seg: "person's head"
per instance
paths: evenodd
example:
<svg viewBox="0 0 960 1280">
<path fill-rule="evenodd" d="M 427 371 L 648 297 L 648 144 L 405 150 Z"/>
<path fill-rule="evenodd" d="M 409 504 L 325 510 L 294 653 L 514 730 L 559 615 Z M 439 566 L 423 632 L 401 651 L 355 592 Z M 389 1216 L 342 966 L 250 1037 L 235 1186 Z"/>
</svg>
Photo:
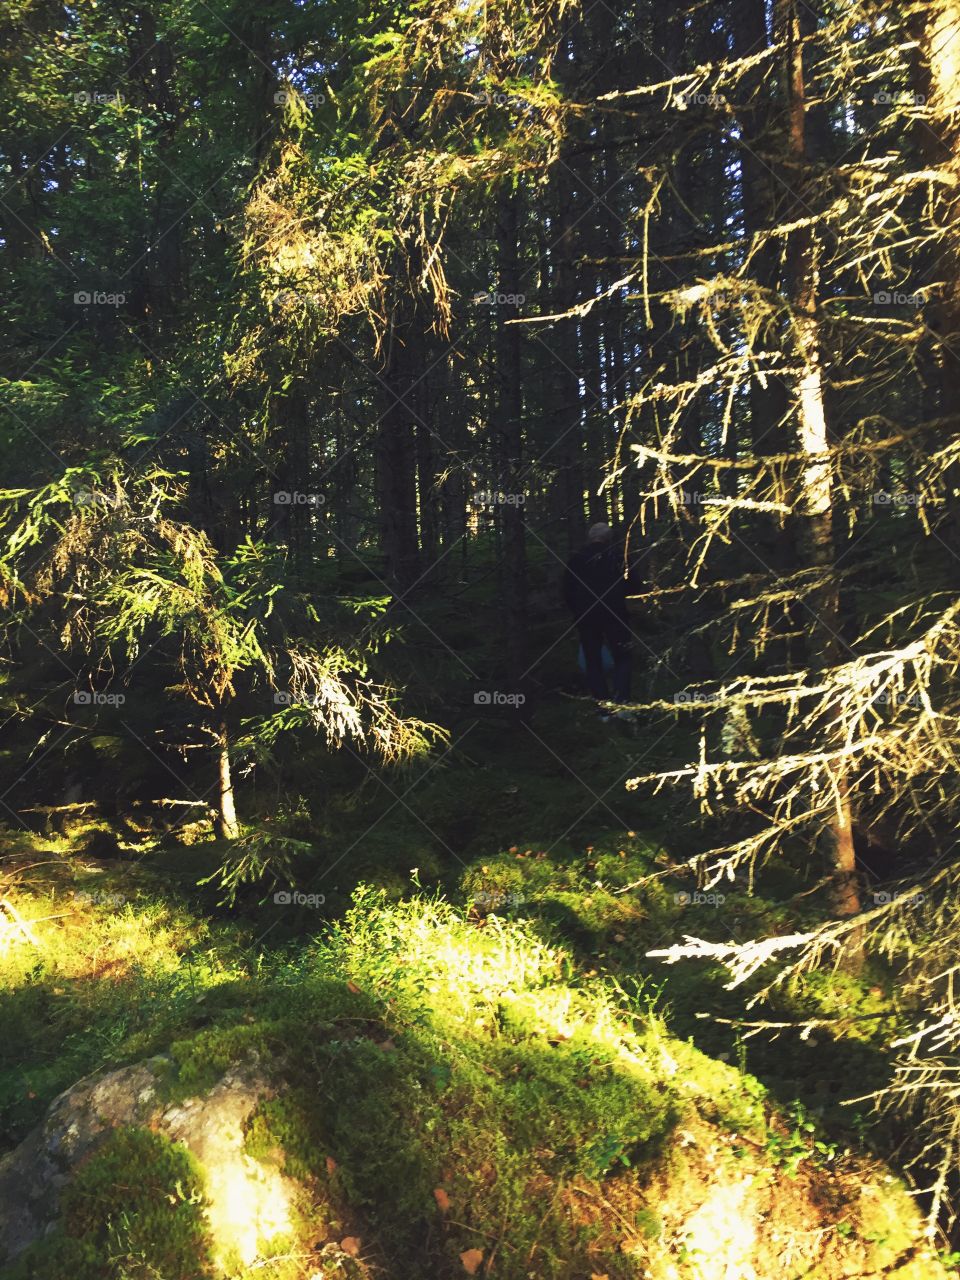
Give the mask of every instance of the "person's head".
<svg viewBox="0 0 960 1280">
<path fill-rule="evenodd" d="M 589 545 L 594 546 L 603 546 L 608 545 L 612 542 L 613 532 L 610 525 L 604 522 L 600 522 L 592 525 L 588 530 L 587 539 Z"/>
</svg>

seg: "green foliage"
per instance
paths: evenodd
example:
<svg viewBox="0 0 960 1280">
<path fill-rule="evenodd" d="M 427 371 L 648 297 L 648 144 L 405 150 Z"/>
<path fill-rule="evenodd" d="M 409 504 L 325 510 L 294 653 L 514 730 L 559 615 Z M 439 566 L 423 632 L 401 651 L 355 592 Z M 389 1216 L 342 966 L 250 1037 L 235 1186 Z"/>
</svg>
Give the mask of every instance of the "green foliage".
<svg viewBox="0 0 960 1280">
<path fill-rule="evenodd" d="M 837 1154 L 837 1143 L 826 1142 L 816 1137 L 817 1127 L 801 1101 L 794 1101 L 789 1105 L 787 1129 L 785 1134 L 771 1128 L 767 1138 L 767 1150 L 773 1159 L 789 1177 L 796 1177 L 801 1164 L 806 1161 L 825 1165 L 835 1161 Z"/>
<path fill-rule="evenodd" d="M 230 841 L 215 874 L 198 879 L 198 884 L 204 885 L 215 881 L 223 894 L 222 903 L 233 905 L 242 889 L 249 885 L 273 887 L 280 884 L 291 885 L 296 883 L 294 864 L 297 855 L 310 851 L 312 845 L 289 836 L 253 829 Z"/>
</svg>

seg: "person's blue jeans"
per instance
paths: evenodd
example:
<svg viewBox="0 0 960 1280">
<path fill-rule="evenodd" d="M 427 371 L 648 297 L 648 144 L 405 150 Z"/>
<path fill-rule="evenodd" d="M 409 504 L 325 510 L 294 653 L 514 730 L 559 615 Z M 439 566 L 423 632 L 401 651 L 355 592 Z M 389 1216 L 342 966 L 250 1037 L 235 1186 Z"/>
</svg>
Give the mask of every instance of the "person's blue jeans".
<svg viewBox="0 0 960 1280">
<path fill-rule="evenodd" d="M 628 622 L 607 610 L 596 610 L 583 616 L 577 623 L 585 661 L 587 686 L 592 696 L 600 701 L 609 698 L 607 682 L 603 667 L 603 647 L 605 642 L 613 658 L 613 701 L 620 703 L 629 702 L 631 673 L 630 632 Z"/>
</svg>

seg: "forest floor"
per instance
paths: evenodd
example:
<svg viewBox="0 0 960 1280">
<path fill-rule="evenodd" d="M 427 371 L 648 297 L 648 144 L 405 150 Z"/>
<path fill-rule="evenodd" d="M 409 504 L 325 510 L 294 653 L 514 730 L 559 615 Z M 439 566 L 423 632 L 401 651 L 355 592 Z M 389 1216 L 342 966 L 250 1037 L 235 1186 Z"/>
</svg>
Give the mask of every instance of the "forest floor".
<svg viewBox="0 0 960 1280">
<path fill-rule="evenodd" d="M 895 1166 L 896 1131 L 860 1099 L 889 1079 L 888 1044 L 902 1025 L 895 972 L 872 960 L 858 973 L 816 972 L 787 984 L 760 1012 L 746 1009 L 752 987 L 729 990 L 719 967 L 698 961 L 666 966 L 648 954 L 688 935 L 721 941 L 795 930 L 822 917 L 802 860 L 782 860 L 703 896 L 676 867 L 710 837 L 679 796 L 623 789 L 626 777 L 688 759 L 695 742 L 673 717 L 603 725 L 589 702 L 575 697 L 574 643 L 567 638 L 541 664 L 520 709 L 477 703 L 473 696 L 497 652 L 462 601 L 429 617 L 451 650 L 401 649 L 399 678 L 443 705 L 451 745 L 409 770 L 377 775 L 348 754 L 305 753 L 286 762 L 282 795 L 252 782 L 241 792 L 247 821 L 277 824 L 307 848 L 296 868 L 301 901 L 252 886 L 227 905 L 213 875 L 224 851 L 202 820 L 159 827 L 132 814 L 37 820 L 38 831 L 5 833 L 3 891 L 32 936 L 5 934 L 1 962 L 0 1120 L 8 1153 L 38 1130 L 54 1098 L 95 1074 L 158 1060 L 158 1110 L 140 1128 L 164 1143 L 169 1109 L 221 1087 L 232 1071 L 255 1069 L 271 1081 L 243 1119 L 244 1160 L 258 1162 L 260 1193 L 274 1175 L 284 1213 L 263 1231 L 254 1253 L 209 1237 L 187 1174 L 170 1158 L 170 1178 L 126 1201 L 130 1161 L 147 1158 L 138 1146 L 87 1156 L 63 1194 L 60 1224 L 2 1275 L 12 1279 L 228 1275 L 282 1280 L 340 1276 L 654 1277 L 658 1280 L 726 1280 L 770 1276 L 945 1276 L 957 1257 L 928 1248 Z M 755 1037 L 745 1024 L 760 1015 L 784 1022 L 830 1019 L 830 1032 Z M 117 773 L 133 766 L 104 733 Z M 156 1226 L 156 1203 L 177 1208 Z"/>
</svg>

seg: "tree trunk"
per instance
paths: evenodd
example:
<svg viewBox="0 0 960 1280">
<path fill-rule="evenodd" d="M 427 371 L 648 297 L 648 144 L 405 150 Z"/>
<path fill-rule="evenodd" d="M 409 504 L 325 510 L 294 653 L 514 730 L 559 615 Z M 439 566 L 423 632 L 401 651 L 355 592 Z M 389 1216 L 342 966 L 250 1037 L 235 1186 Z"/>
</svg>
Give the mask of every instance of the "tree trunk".
<svg viewBox="0 0 960 1280">
<path fill-rule="evenodd" d="M 501 487 L 508 500 L 501 506 L 502 516 L 507 670 L 511 678 L 517 679 L 524 674 L 526 664 L 527 590 L 525 513 L 524 506 L 526 497 L 523 473 L 523 415 L 521 325 L 507 323 L 520 315 L 516 301 L 498 304 L 496 343 L 498 386 L 497 420 L 498 476 Z M 506 185 L 500 192 L 498 225 L 499 291 L 508 298 L 516 297 L 520 290 L 518 193 Z"/>
<path fill-rule="evenodd" d="M 221 838 L 234 839 L 239 835 L 239 827 L 236 814 L 231 766 L 229 752 L 229 737 L 226 721 L 221 721 L 218 734 L 219 805 L 217 827 L 217 833 Z"/>
<path fill-rule="evenodd" d="M 415 299 L 415 274 L 399 252 L 395 259 L 393 315 L 386 341 L 385 363 L 380 374 L 384 404 L 376 439 L 376 482 L 380 545 L 385 557 L 388 579 L 398 590 L 408 586 L 416 576 L 419 553 L 417 517 L 416 429 L 417 417 L 417 384 L 422 372 L 416 358 L 418 311 Z"/>
<path fill-rule="evenodd" d="M 801 545 L 806 566 L 821 572 L 823 583 L 811 599 L 814 615 L 809 656 L 825 669 L 841 659 L 839 588 L 834 577 L 835 550 L 832 464 L 828 456 L 831 444 L 825 403 L 818 305 L 819 246 L 815 225 L 807 225 L 792 235 L 788 255 L 795 347 L 800 358 L 801 372 L 797 388 L 797 420 L 800 451 L 811 459 L 801 474 L 800 508 L 802 519 Z M 840 916 L 858 913 L 860 906 L 853 838 L 853 816 L 846 769 L 839 763 L 833 773 L 835 814 L 822 837 L 823 854 L 831 876 L 833 908 Z M 777 34 L 786 49 L 786 148 L 791 172 L 801 180 L 807 159 L 805 128 L 806 111 L 800 16 L 796 0 L 778 0 L 776 12 Z M 832 734 L 828 724 L 823 733 Z"/>
</svg>

